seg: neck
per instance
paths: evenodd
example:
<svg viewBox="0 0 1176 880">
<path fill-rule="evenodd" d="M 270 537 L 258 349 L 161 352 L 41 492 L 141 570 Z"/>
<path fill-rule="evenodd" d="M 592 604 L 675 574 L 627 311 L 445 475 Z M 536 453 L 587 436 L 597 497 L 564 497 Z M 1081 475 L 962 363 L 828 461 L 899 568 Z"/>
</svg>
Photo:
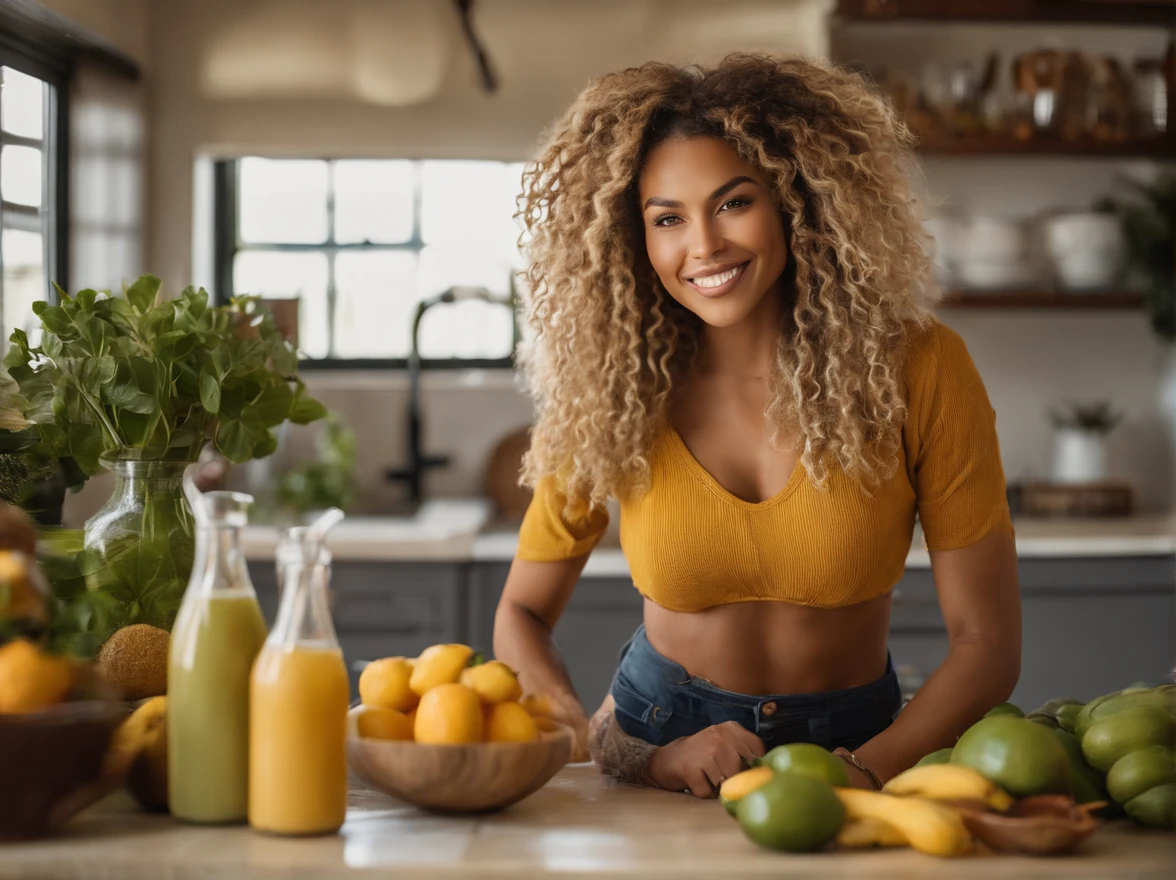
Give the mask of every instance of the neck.
<svg viewBox="0 0 1176 880">
<path fill-rule="evenodd" d="M 699 369 L 707 373 L 749 378 L 764 378 L 771 373 L 780 337 L 782 310 L 780 293 L 775 286 L 764 295 L 757 307 L 738 323 L 725 327 L 705 326 L 700 343 Z"/>
</svg>

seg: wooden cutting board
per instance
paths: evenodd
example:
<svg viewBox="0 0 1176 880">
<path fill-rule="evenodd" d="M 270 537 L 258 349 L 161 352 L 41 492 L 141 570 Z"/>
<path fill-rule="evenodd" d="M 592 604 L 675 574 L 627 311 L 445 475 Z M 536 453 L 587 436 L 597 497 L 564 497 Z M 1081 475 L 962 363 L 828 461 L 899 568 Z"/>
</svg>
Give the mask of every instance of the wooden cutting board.
<svg viewBox="0 0 1176 880">
<path fill-rule="evenodd" d="M 496 505 L 499 516 L 506 518 L 521 518 L 529 505 L 533 494 L 530 488 L 519 486 L 519 479 L 523 458 L 530 446 L 530 424 L 513 430 L 500 439 L 490 456 L 484 475 L 484 490 Z"/>
</svg>

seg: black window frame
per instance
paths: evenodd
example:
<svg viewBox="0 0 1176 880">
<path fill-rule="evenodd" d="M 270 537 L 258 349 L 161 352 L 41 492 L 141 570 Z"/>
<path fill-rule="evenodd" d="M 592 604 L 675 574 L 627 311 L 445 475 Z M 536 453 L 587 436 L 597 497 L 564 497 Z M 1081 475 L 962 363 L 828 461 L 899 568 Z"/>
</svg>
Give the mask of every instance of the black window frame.
<svg viewBox="0 0 1176 880">
<path fill-rule="evenodd" d="M 7 39 L 0 37 L 0 67 L 7 67 L 36 78 L 48 84 L 46 116 L 48 121 L 43 139 L 25 138 L 0 130 L 0 147 L 7 145 L 34 146 L 42 151 L 43 172 L 42 178 L 46 185 L 40 209 L 0 201 L 0 214 L 31 215 L 47 215 L 47 222 L 36 232 L 46 234 L 46 298 L 52 303 L 56 298 L 53 283 L 69 290 L 69 104 L 69 72 L 37 59 L 35 55 L 17 50 Z M 0 310 L 3 309 L 3 279 L 0 275 Z M 0 270 L 3 257 L 0 252 Z"/>
<path fill-rule="evenodd" d="M 0 0 L 0 65 L 12 68 L 49 84 L 48 128 L 41 146 L 48 192 L 43 193 L 41 212 L 51 212 L 47 223 L 46 296 L 50 303 L 57 302 L 53 283 L 70 290 L 70 88 L 78 60 L 91 61 L 132 82 L 140 81 L 140 68 L 135 61 L 109 43 L 32 0 Z M 30 141 L 0 132 L 3 143 L 26 143 Z"/>
<path fill-rule="evenodd" d="M 236 253 L 245 250 L 302 253 L 328 253 L 400 250 L 419 252 L 425 246 L 420 234 L 420 187 L 414 191 L 414 225 L 412 238 L 402 243 L 337 243 L 330 241 L 315 244 L 267 243 L 253 247 L 242 242 L 239 235 L 240 208 L 239 197 L 240 163 L 243 157 L 214 159 L 213 164 L 213 258 L 214 276 L 213 302 L 227 304 L 234 290 L 233 272 Z M 299 358 L 300 372 L 321 372 L 377 370 L 392 371 L 409 369 L 408 358 L 348 358 L 329 356 L 324 358 Z M 512 321 L 512 353 L 502 358 L 421 358 L 420 365 L 423 369 L 448 371 L 478 369 L 514 370 L 516 366 L 514 354 L 520 341 L 519 311 L 515 309 Z M 328 309 L 329 333 L 333 333 L 335 292 L 334 275 L 334 259 L 328 260 Z M 301 156 L 297 158 L 328 162 L 360 158 L 379 162 L 382 157 Z M 332 178 L 328 190 L 327 212 L 330 221 L 334 208 L 334 183 Z M 514 279 L 510 278 L 510 295 L 514 296 Z"/>
</svg>

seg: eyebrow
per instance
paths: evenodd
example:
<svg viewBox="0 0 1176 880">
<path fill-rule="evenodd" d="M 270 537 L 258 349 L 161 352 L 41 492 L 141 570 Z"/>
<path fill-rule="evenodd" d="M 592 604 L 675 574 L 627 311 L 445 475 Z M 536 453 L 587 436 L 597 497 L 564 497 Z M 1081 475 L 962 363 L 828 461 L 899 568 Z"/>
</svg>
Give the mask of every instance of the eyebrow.
<svg viewBox="0 0 1176 880">
<path fill-rule="evenodd" d="M 718 188 L 709 196 L 708 201 L 714 201 L 720 198 L 742 183 L 756 183 L 753 179 L 747 176 L 737 176 Z M 646 201 L 643 207 L 643 211 L 650 207 L 683 208 L 683 203 L 654 196 Z"/>
</svg>

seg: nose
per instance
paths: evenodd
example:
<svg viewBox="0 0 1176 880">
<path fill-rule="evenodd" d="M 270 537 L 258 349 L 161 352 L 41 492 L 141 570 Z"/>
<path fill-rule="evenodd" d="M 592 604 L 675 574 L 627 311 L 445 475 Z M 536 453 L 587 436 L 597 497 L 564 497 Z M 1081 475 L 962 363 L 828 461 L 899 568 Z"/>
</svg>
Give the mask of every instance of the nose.
<svg viewBox="0 0 1176 880">
<path fill-rule="evenodd" d="M 723 240 L 715 223 L 704 221 L 693 224 L 689 246 L 690 256 L 694 259 L 701 260 L 708 259 L 723 249 Z"/>
</svg>

